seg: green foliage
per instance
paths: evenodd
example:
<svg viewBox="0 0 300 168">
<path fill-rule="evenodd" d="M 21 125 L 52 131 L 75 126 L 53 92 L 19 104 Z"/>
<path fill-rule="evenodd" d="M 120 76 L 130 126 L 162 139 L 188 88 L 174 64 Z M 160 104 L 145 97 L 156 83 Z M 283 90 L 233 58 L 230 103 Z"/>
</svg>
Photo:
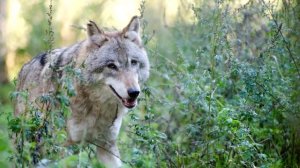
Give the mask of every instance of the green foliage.
<svg viewBox="0 0 300 168">
<path fill-rule="evenodd" d="M 134 147 L 128 160 L 132 159 L 134 166 L 139 167 L 277 167 L 296 167 L 299 163 L 299 135 L 293 122 L 299 122 L 299 103 L 292 98 L 294 94 L 299 95 L 299 87 L 295 86 L 295 82 L 299 76 L 297 65 L 300 61 L 296 57 L 297 49 L 292 47 L 297 41 L 288 41 L 289 31 L 294 28 L 286 26 L 287 18 L 295 16 L 289 11 L 293 9 L 292 4 L 285 4 L 286 11 L 274 11 L 272 6 L 268 6 L 262 2 L 249 1 L 242 9 L 231 9 L 229 1 L 206 1 L 193 8 L 197 20 L 193 26 L 180 23 L 171 29 L 172 35 L 167 42 L 175 48 L 160 48 L 160 43 L 165 43 L 164 39 L 158 38 L 157 48 L 149 48 L 152 65 L 152 78 L 148 84 L 146 97 L 141 101 L 143 105 L 140 109 L 143 115 L 139 115 L 135 112 L 130 115 L 130 127 L 134 134 L 128 134 L 133 141 L 129 146 Z M 265 24 L 257 23 L 264 20 Z M 124 155 L 128 155 L 126 149 Z"/>
<path fill-rule="evenodd" d="M 131 111 L 125 119 L 118 142 L 125 167 L 280 167 L 300 167 L 300 145 L 299 112 L 300 106 L 299 95 L 299 47 L 298 38 L 300 32 L 298 28 L 300 23 L 296 18 L 299 13 L 299 2 L 294 1 L 284 2 L 281 10 L 275 10 L 272 5 L 267 4 L 263 1 L 250 1 L 239 9 L 232 8 L 233 1 L 202 1 L 192 7 L 195 21 L 192 25 L 178 21 L 176 26 L 168 28 L 172 35 L 154 35 L 147 30 L 147 21 L 143 21 L 143 36 L 152 65 L 151 78 L 143 89 L 143 95 L 140 99 L 138 109 Z M 9 165 L 9 160 L 21 167 L 31 167 L 34 163 L 46 165 L 50 167 L 103 167 L 95 158 L 95 146 L 81 144 L 66 148 L 62 144 L 66 141 L 65 121 L 70 113 L 69 107 L 69 98 L 75 95 L 72 78 L 80 79 L 80 69 L 74 69 L 72 64 L 56 71 L 65 71 L 67 77 L 55 82 L 60 86 L 56 93 L 43 95 L 35 101 L 41 104 L 39 108 L 33 107 L 26 92 L 13 92 L 10 97 L 14 98 L 20 95 L 27 103 L 27 111 L 22 116 L 14 117 L 11 113 L 12 109 L 0 109 L 1 113 L 0 138 L 0 167 Z M 51 12 L 49 12 L 49 22 L 47 33 L 50 50 L 53 44 L 53 31 L 51 27 Z M 17 142 L 17 148 L 13 150 L 6 132 L 9 127 L 11 137 Z M 148 4 L 142 1 L 140 11 L 143 16 Z M 39 151 L 41 138 L 43 138 L 43 151 Z M 152 37 L 157 43 L 153 44 Z M 166 42 L 169 48 L 164 47 Z"/>
</svg>

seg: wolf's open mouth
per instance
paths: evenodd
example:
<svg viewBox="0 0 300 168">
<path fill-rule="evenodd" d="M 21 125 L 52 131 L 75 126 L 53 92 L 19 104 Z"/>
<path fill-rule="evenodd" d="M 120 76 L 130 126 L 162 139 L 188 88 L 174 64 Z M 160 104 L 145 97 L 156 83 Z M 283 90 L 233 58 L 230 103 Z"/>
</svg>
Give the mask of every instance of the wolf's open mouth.
<svg viewBox="0 0 300 168">
<path fill-rule="evenodd" d="M 132 108 L 136 106 L 137 100 L 136 98 L 128 98 L 126 99 L 121 97 L 111 85 L 109 85 L 109 86 L 115 95 L 121 100 L 123 105 L 128 108 Z"/>
</svg>

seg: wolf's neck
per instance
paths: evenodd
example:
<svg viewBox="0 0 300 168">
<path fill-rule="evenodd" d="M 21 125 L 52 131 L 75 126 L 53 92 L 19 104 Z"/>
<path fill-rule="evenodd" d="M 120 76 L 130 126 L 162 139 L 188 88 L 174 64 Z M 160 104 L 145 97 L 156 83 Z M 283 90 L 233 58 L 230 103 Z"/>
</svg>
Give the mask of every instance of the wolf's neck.
<svg viewBox="0 0 300 168">
<path fill-rule="evenodd" d="M 81 130 L 86 130 L 88 139 L 93 140 L 103 139 L 106 141 L 116 140 L 120 127 L 121 127 L 122 119 L 127 110 L 124 106 L 120 104 L 119 100 L 113 95 L 110 94 L 111 91 L 104 88 L 100 88 L 96 90 L 85 88 L 81 88 L 77 87 L 77 95 L 71 101 L 72 115 L 69 119 L 71 125 L 78 125 L 72 127 L 77 127 L 82 126 Z"/>
<path fill-rule="evenodd" d="M 118 98 L 113 95 L 109 89 L 110 88 L 106 88 L 103 86 L 99 86 L 99 88 L 95 88 L 79 87 L 77 89 L 77 95 L 72 101 L 73 106 L 72 111 L 81 111 L 79 112 L 82 117 L 89 115 L 91 115 L 97 118 L 97 120 L 101 120 L 104 122 L 102 123 L 110 122 L 112 123 L 116 118 L 121 117 L 127 112 L 127 110 L 121 103 L 118 99 Z"/>
</svg>

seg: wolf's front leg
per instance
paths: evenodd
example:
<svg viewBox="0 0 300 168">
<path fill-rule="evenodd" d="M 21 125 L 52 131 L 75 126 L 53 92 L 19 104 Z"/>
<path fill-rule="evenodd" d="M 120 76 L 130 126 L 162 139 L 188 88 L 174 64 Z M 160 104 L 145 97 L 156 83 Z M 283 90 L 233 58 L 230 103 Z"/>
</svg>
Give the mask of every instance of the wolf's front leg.
<svg viewBox="0 0 300 168">
<path fill-rule="evenodd" d="M 116 145 L 114 145 L 109 148 L 108 149 L 100 147 L 97 147 L 97 155 L 99 160 L 108 168 L 117 168 L 121 167 L 122 163 L 120 159 L 120 156 L 119 151 Z"/>
</svg>

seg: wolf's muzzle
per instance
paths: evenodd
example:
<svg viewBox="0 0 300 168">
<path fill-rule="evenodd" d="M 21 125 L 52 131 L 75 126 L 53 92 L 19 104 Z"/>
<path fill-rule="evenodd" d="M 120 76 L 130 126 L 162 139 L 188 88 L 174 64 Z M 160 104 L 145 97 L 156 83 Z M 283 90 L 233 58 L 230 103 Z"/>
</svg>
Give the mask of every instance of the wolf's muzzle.
<svg viewBox="0 0 300 168">
<path fill-rule="evenodd" d="M 114 94 L 121 100 L 123 105 L 128 108 L 132 108 L 136 106 L 137 102 L 137 98 L 140 92 L 139 90 L 131 89 L 129 89 L 127 90 L 129 98 L 122 98 L 117 92 L 110 84 L 109 86 Z"/>
<path fill-rule="evenodd" d="M 139 96 L 140 91 L 133 88 L 129 88 L 127 91 L 128 94 L 130 98 L 135 99 Z"/>
<path fill-rule="evenodd" d="M 123 99 L 116 91 L 110 84 L 109 86 L 113 92 L 114 94 L 115 92 L 115 94 L 118 98 Z"/>
</svg>

